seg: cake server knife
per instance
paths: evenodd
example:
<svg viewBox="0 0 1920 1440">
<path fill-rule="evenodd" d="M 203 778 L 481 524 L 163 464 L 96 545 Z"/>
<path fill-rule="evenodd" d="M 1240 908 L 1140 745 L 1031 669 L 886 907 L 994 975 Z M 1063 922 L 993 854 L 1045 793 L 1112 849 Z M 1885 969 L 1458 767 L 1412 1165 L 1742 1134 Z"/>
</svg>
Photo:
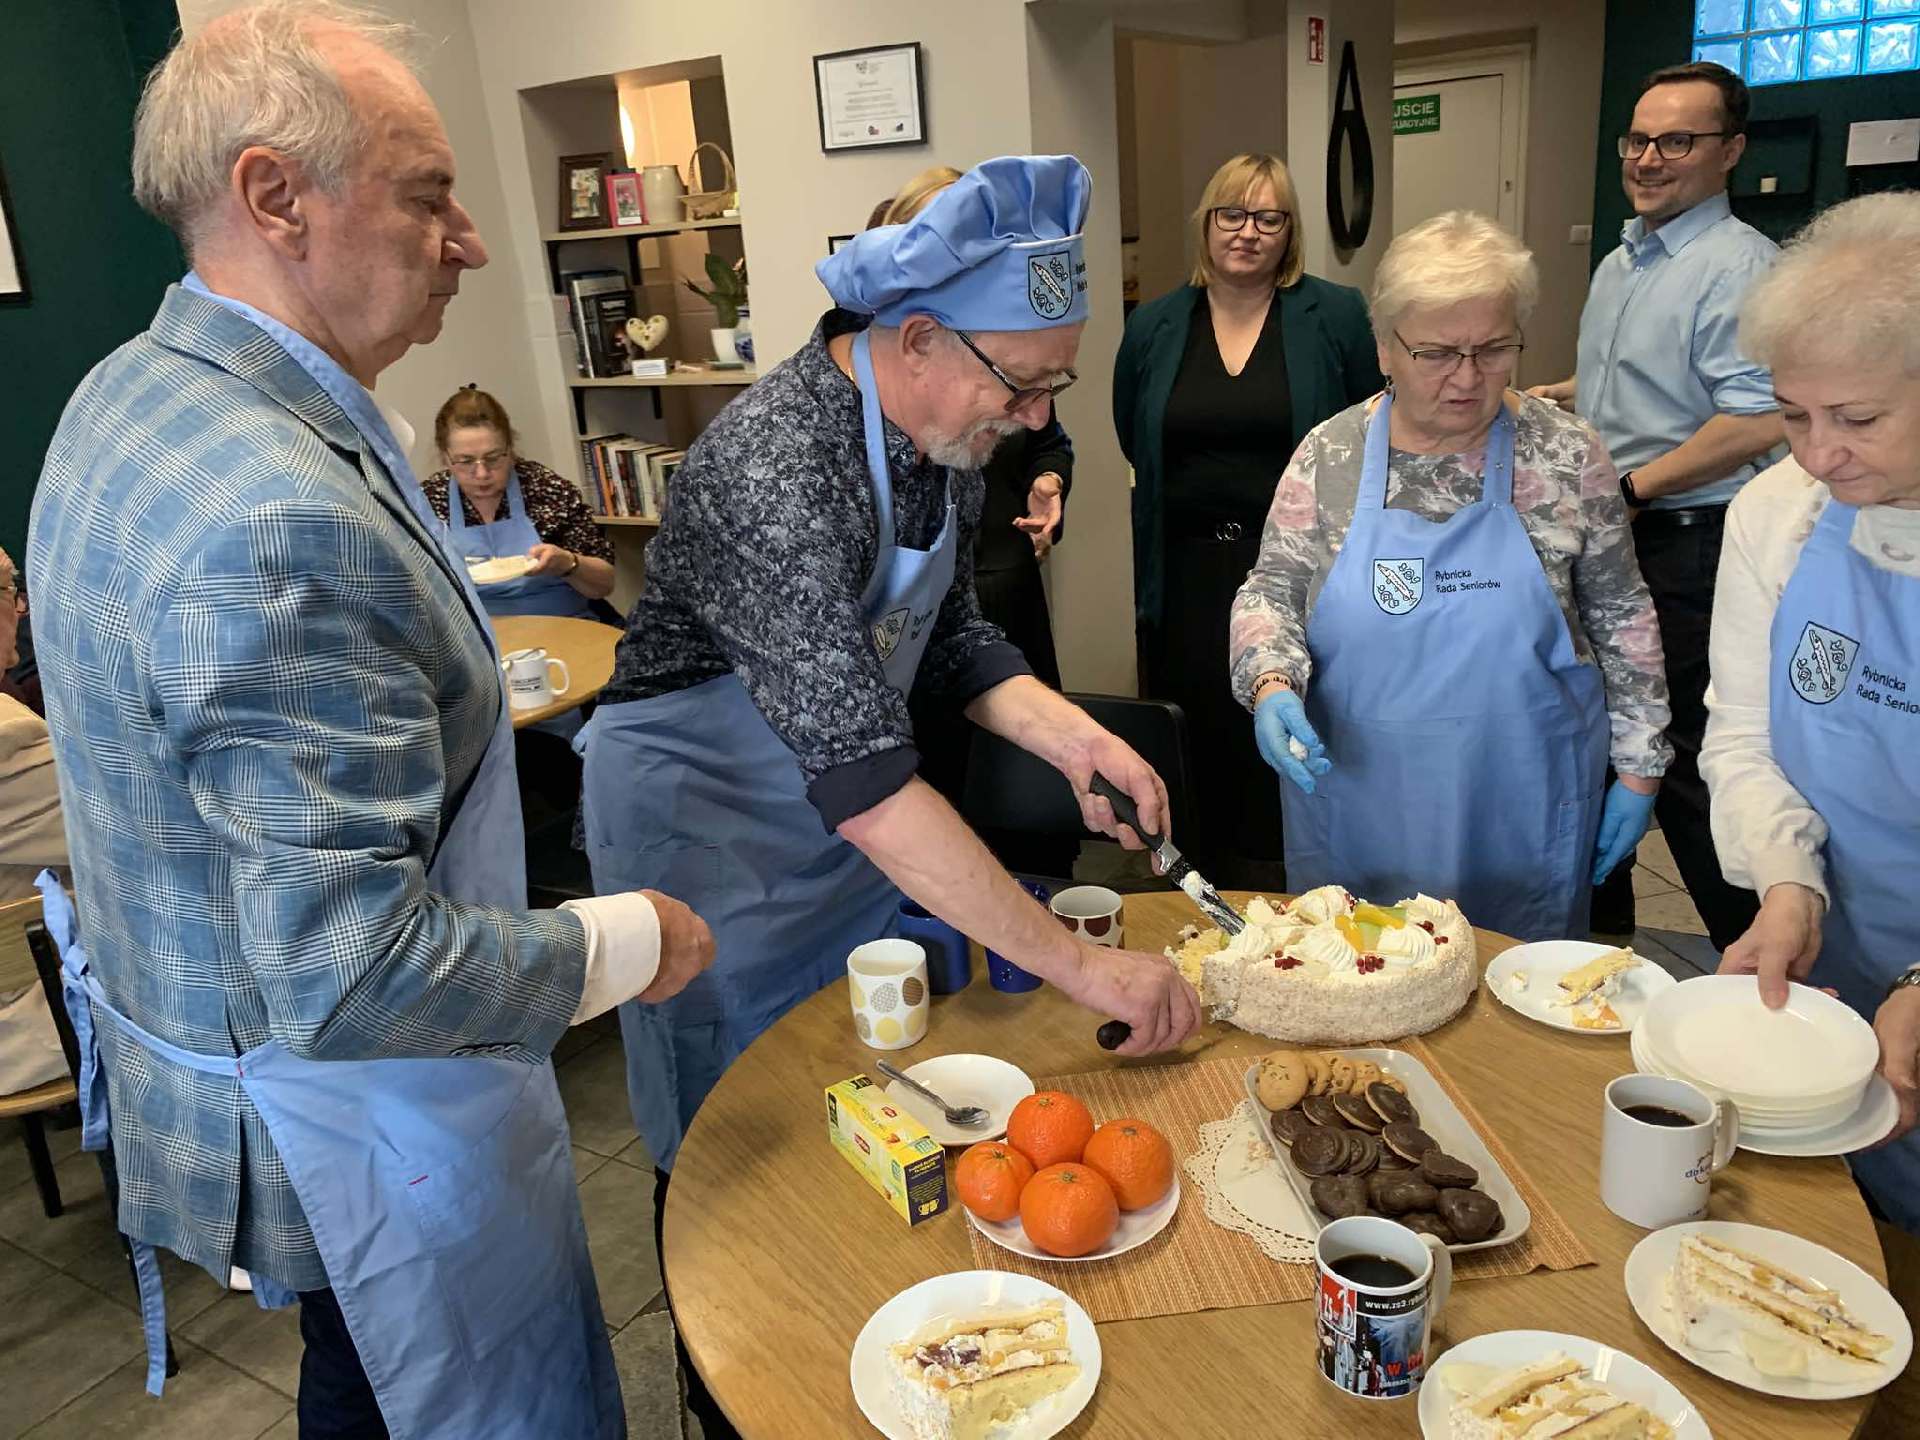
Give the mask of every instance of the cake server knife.
<svg viewBox="0 0 1920 1440">
<path fill-rule="evenodd" d="M 1228 935 L 1238 935 L 1245 927 L 1245 921 L 1218 893 L 1168 839 L 1145 828 L 1130 797 L 1096 771 L 1091 780 L 1091 791 L 1109 801 L 1120 820 L 1134 830 L 1162 864 L 1167 879 L 1181 889 L 1212 922 Z"/>
</svg>

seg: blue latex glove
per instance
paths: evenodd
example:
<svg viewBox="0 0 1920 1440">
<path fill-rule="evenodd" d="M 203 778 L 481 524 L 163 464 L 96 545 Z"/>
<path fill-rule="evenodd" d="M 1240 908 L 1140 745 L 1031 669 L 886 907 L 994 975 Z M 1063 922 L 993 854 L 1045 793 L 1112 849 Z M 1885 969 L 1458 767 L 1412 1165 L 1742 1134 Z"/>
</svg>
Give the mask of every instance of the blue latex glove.
<svg viewBox="0 0 1920 1440">
<path fill-rule="evenodd" d="M 1655 796 L 1640 794 L 1616 779 L 1605 796 L 1598 834 L 1592 880 L 1593 885 L 1601 884 L 1621 861 L 1632 854 L 1648 828 L 1655 803 Z"/>
<path fill-rule="evenodd" d="M 1305 793 L 1312 794 L 1315 790 L 1314 776 L 1328 773 L 1332 763 L 1325 755 L 1325 746 L 1307 719 L 1301 698 L 1290 689 L 1278 689 L 1268 695 L 1257 707 L 1254 716 L 1257 743 L 1262 756 L 1271 767 Z M 1303 758 L 1295 754 L 1289 744 L 1290 739 L 1299 741 L 1308 754 Z"/>
</svg>

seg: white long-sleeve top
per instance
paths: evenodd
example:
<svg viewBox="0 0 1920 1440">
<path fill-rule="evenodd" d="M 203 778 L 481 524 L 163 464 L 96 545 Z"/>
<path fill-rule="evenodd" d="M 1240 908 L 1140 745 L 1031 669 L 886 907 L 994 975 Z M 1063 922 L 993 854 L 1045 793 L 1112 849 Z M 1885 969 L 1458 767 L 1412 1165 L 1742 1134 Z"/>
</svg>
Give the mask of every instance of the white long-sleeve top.
<svg viewBox="0 0 1920 1440">
<path fill-rule="evenodd" d="M 1710 790 L 1712 831 L 1722 871 L 1730 882 L 1763 893 L 1774 884 L 1797 882 L 1829 899 L 1822 853 L 1829 832 L 1825 821 L 1789 782 L 1773 757 L 1770 730 L 1770 630 L 1782 593 L 1831 494 L 1790 457 L 1755 477 L 1730 504 L 1718 573 L 1710 643 L 1712 679 L 1705 699 L 1710 712 L 1699 766 Z M 1920 510 L 1878 505 L 1862 508 L 1851 538 L 1852 549 L 1883 570 L 1920 580 Z"/>
</svg>

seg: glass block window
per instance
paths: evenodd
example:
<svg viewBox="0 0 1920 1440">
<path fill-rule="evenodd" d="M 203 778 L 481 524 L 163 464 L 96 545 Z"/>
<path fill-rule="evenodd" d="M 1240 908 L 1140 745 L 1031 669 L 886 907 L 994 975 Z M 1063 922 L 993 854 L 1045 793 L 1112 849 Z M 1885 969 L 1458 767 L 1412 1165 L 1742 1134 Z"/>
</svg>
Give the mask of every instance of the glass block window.
<svg viewBox="0 0 1920 1440">
<path fill-rule="evenodd" d="M 1920 0 L 1695 0 L 1695 37 L 1691 58 L 1721 64 L 1754 85 L 1920 70 Z"/>
</svg>

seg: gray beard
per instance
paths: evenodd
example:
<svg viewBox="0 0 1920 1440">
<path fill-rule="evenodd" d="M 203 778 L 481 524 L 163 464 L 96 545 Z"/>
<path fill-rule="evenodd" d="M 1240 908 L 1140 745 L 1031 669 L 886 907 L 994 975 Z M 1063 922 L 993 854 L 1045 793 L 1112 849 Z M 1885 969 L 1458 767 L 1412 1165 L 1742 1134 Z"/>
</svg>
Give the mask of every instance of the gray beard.
<svg viewBox="0 0 1920 1440">
<path fill-rule="evenodd" d="M 979 469 L 987 462 L 1000 440 L 1024 427 L 1012 422 L 989 419 L 976 422 L 955 438 L 936 434 L 929 437 L 926 454 L 933 463 L 953 469 Z M 982 436 L 990 434 L 994 437 L 995 444 L 979 454 L 979 443 Z"/>
</svg>

